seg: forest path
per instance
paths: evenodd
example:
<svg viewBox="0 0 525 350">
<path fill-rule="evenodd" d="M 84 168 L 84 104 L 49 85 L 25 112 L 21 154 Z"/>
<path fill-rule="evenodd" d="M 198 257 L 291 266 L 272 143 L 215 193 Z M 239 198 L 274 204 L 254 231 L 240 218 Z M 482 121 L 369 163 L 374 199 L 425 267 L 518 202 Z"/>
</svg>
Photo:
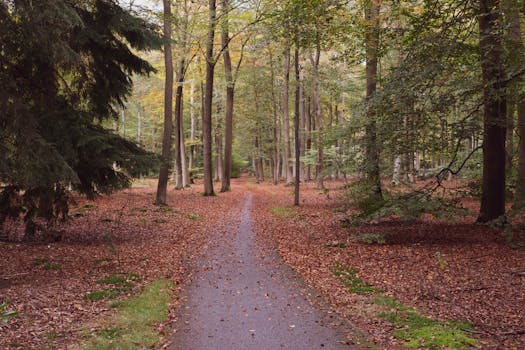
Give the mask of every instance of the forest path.
<svg viewBox="0 0 525 350">
<path fill-rule="evenodd" d="M 253 231 L 250 210 L 254 196 L 251 192 L 247 192 L 242 208 L 234 208 L 224 220 L 229 223 L 222 228 L 209 229 L 210 244 L 202 249 L 208 249 L 206 256 L 196 262 L 195 271 L 191 284 L 183 294 L 183 300 L 179 310 L 175 324 L 176 332 L 169 349 L 175 350 L 242 349 L 266 350 L 281 349 L 301 350 L 314 349 L 349 349 L 345 335 L 348 330 L 341 326 L 342 322 L 333 314 L 323 311 L 309 302 L 315 295 L 296 274 L 293 270 L 283 263 L 273 249 L 268 249 L 258 242 Z"/>
</svg>

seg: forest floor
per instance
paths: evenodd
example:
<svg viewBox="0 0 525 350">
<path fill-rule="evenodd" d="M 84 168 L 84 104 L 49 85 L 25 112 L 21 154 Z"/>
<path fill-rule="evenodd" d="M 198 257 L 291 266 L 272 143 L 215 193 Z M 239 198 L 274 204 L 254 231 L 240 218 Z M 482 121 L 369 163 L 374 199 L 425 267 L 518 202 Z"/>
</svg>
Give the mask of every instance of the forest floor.
<svg viewBox="0 0 525 350">
<path fill-rule="evenodd" d="M 135 294 L 145 285 L 159 278 L 167 278 L 176 282 L 170 320 L 158 327 L 165 345 L 171 340 L 173 330 L 184 333 L 192 294 L 198 296 L 193 288 L 216 288 L 212 285 L 198 282 L 211 259 L 218 265 L 230 264 L 231 260 L 243 261 L 248 256 L 270 257 L 270 274 L 281 259 L 294 270 L 282 275 L 297 274 L 302 278 L 292 277 L 297 289 L 291 298 L 307 298 L 323 315 L 333 311 L 344 322 L 349 321 L 347 342 L 358 344 L 360 330 L 380 348 L 396 349 L 408 344 L 403 332 L 411 327 L 398 315 L 420 315 L 426 326 L 443 325 L 447 328 L 454 328 L 452 321 L 468 322 L 473 328 L 465 328 L 469 338 L 475 338 L 479 348 L 525 348 L 525 251 L 508 246 L 501 231 L 469 223 L 451 224 L 429 220 L 410 224 L 393 221 L 348 228 L 342 226 L 341 182 L 327 182 L 328 191 L 318 191 L 311 182 L 302 186 L 301 207 L 292 207 L 292 187 L 255 184 L 252 179 L 242 178 L 234 181 L 232 192 L 206 198 L 199 195 L 200 185 L 180 192 L 170 191 L 167 208 L 153 206 L 155 182 L 144 181 L 127 190 L 92 202 L 79 198 L 71 212 L 72 220 L 63 228 L 66 233 L 61 242 L 41 244 L 0 242 L 0 302 L 9 301 L 8 309 L 19 312 L 4 324 L 0 322 L 1 348 L 10 349 L 72 348 L 98 327 L 97 320 L 114 312 L 106 300 L 90 300 L 89 296 L 105 287 L 99 282 L 116 274 L 128 276 L 133 282 L 130 288 L 118 290 L 117 300 Z M 241 228 L 246 215 L 245 202 L 252 195 L 250 215 L 252 237 Z M 246 236 L 256 242 L 239 256 L 235 256 L 237 244 L 246 243 Z M 287 332 L 298 326 L 286 320 Z M 222 251 L 225 255 L 221 261 L 215 254 Z"/>
</svg>

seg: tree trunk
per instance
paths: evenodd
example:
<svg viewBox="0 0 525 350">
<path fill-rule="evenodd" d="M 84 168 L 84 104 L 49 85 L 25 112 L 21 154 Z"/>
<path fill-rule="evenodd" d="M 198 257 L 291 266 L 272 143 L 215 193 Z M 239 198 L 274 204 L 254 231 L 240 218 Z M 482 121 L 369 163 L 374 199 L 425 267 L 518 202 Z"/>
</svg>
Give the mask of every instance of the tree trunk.
<svg viewBox="0 0 525 350">
<path fill-rule="evenodd" d="M 164 54 L 166 71 L 164 105 L 164 129 L 162 147 L 162 161 L 159 173 L 159 178 L 156 196 L 156 205 L 166 205 L 167 189 L 167 185 L 170 171 L 173 124 L 172 117 L 173 79 L 173 65 L 172 60 L 171 37 L 171 4 L 170 0 L 163 0 L 164 16 L 164 38 L 165 42 L 164 47 Z"/>
<path fill-rule="evenodd" d="M 312 133 L 312 121 L 311 106 L 311 102 L 309 98 L 308 98 L 306 102 L 305 114 L 305 119 L 306 127 L 305 125 L 307 135 L 306 142 L 306 149 L 308 154 L 310 154 L 310 152 L 312 144 L 311 131 Z M 310 181 L 312 179 L 311 176 L 311 168 L 310 163 L 307 167 L 306 172 L 306 181 Z"/>
<path fill-rule="evenodd" d="M 279 145 L 278 130 L 277 121 L 278 123 L 277 100 L 275 90 L 275 79 L 274 64 L 272 52 L 270 49 L 270 62 L 271 84 L 272 84 L 271 91 L 272 104 L 273 122 L 272 131 L 273 131 L 272 154 L 272 168 L 273 184 L 276 185 L 279 183 Z"/>
<path fill-rule="evenodd" d="M 213 181 L 212 145 L 212 114 L 213 92 L 213 86 L 215 62 L 213 53 L 214 51 L 213 47 L 214 41 L 216 22 L 216 0 L 209 0 L 209 14 L 208 33 L 206 47 L 206 76 L 204 110 L 202 121 L 203 145 L 204 185 L 204 196 L 214 196 Z"/>
<path fill-rule="evenodd" d="M 188 167 L 193 170 L 194 166 L 195 152 L 195 135 L 196 125 L 194 105 L 195 101 L 195 85 L 193 81 L 193 79 L 191 84 L 190 91 L 190 122 L 191 126 L 190 127 L 190 136 L 191 142 L 189 159 L 189 163 Z"/>
<path fill-rule="evenodd" d="M 525 207 L 525 94 L 522 89 L 524 80 L 522 76 L 514 78 L 511 82 L 512 110 L 508 114 L 507 151 L 507 170 L 511 169 L 514 152 L 513 134 L 514 128 L 514 112 L 517 108 L 518 119 L 517 126 L 517 132 L 519 136 L 518 147 L 518 157 L 516 187 L 516 191 L 513 209 L 521 209 Z M 508 44 L 509 60 L 510 74 L 517 74 L 523 67 L 522 60 L 525 52 L 522 37 L 520 15 L 520 6 L 523 2 L 516 0 L 506 0 L 504 6 L 507 12 Z"/>
<path fill-rule="evenodd" d="M 376 92 L 377 84 L 378 51 L 379 35 L 379 22 L 380 0 L 370 0 L 365 10 L 365 16 L 368 24 L 366 30 L 365 36 L 366 44 L 366 99 L 369 101 Z M 380 172 L 379 144 L 377 138 L 376 113 L 369 105 L 367 111 L 368 120 L 365 128 L 366 138 L 365 152 L 366 162 L 366 175 L 368 180 L 372 187 L 371 197 L 381 201 L 383 197 L 382 194 Z"/>
<path fill-rule="evenodd" d="M 175 149 L 176 189 L 179 190 L 183 188 L 183 172 L 182 168 L 181 147 L 181 122 L 183 110 L 182 109 L 183 91 L 184 71 L 184 67 L 185 61 L 183 57 L 179 61 L 179 70 L 177 74 L 176 101 L 175 99 L 175 128 L 174 132 L 175 136 Z"/>
<path fill-rule="evenodd" d="M 224 159 L 222 181 L 221 192 L 226 192 L 231 190 L 230 179 L 231 181 L 232 159 L 233 125 L 234 93 L 234 83 L 233 79 L 231 59 L 228 46 L 229 42 L 229 25 L 228 27 L 229 0 L 222 0 L 223 16 L 223 22 L 221 38 L 223 49 L 224 68 L 226 84 L 226 99 L 225 122 L 225 134 L 224 155 Z"/>
<path fill-rule="evenodd" d="M 483 172 L 481 205 L 478 222 L 486 222 L 496 219 L 505 214 L 505 155 L 506 121 L 505 72 L 502 56 L 502 41 L 498 33 L 500 16 L 499 9 L 499 2 L 495 0 L 479 0 L 480 10 L 479 22 L 480 38 L 480 53 L 483 83 L 484 125 L 483 152 Z"/>
<path fill-rule="evenodd" d="M 315 56 L 311 57 L 311 59 L 313 70 L 313 98 L 315 117 L 317 129 L 317 144 L 318 146 L 316 170 L 317 177 L 316 178 L 316 189 L 324 189 L 323 168 L 324 157 L 323 156 L 323 137 L 322 133 L 323 131 L 322 114 L 320 98 L 319 83 L 319 66 L 321 50 L 319 39 L 317 35 L 317 42 Z"/>
<path fill-rule="evenodd" d="M 305 128 L 306 124 L 305 117 L 306 117 L 305 112 L 305 101 L 304 84 L 302 74 L 301 74 L 299 86 L 299 102 L 300 100 L 299 109 L 299 113 L 300 117 L 299 122 L 299 140 L 300 158 L 304 160 L 305 152 L 305 146 L 306 142 L 305 141 L 306 137 Z M 300 161 L 300 177 L 301 181 L 304 181 L 306 174 L 304 161 Z"/>
<path fill-rule="evenodd" d="M 295 57 L 294 61 L 295 69 L 296 89 L 295 94 L 295 102 L 294 125 L 295 153 L 295 172 L 294 195 L 294 205 L 298 206 L 300 199 L 300 146 L 299 134 L 300 104 L 300 81 L 299 58 L 299 49 L 296 45 L 295 52 Z"/>
<path fill-rule="evenodd" d="M 285 168 L 286 184 L 290 184 L 293 182 L 292 173 L 290 166 L 291 147 L 290 146 L 290 133 L 289 110 L 289 93 L 290 71 L 290 65 L 291 61 L 290 54 L 290 48 L 286 47 L 284 54 L 284 61 L 285 65 L 284 74 L 283 101 L 283 132 L 284 146 L 283 161 Z"/>
</svg>

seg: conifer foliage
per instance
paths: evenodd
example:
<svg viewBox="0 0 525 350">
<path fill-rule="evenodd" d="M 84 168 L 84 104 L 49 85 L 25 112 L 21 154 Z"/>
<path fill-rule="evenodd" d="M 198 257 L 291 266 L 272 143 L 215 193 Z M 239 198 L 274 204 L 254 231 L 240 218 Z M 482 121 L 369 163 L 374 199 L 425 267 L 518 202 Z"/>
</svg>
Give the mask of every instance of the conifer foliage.
<svg viewBox="0 0 525 350">
<path fill-rule="evenodd" d="M 0 6 L 0 183 L 2 190 L 0 197 L 0 225 L 9 217 L 25 216 L 27 236 L 34 232 L 34 218 L 39 217 L 50 220 L 67 214 L 67 187 L 70 186 L 91 197 L 130 185 L 130 177 L 154 165 L 154 157 L 134 143 L 113 133 L 102 126 L 102 121 L 117 117 L 117 110 L 132 90 L 132 74 L 147 74 L 155 71 L 151 65 L 133 53 L 131 49 L 144 50 L 160 47 L 161 41 L 154 26 L 119 6 L 115 0 L 43 0 L 39 1 L 19 0 L 1 0 Z"/>
</svg>

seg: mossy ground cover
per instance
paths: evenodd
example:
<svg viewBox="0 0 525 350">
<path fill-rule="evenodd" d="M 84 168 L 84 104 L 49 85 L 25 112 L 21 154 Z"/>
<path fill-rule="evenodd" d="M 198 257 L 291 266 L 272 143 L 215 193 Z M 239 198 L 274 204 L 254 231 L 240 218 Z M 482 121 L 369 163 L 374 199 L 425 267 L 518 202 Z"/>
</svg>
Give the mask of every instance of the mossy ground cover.
<svg viewBox="0 0 525 350">
<path fill-rule="evenodd" d="M 466 322 L 446 321 L 438 321 L 422 315 L 417 311 L 403 304 L 394 298 L 383 295 L 376 289 L 359 278 L 357 269 L 340 266 L 336 266 L 333 271 L 336 276 L 340 278 L 342 283 L 347 286 L 350 293 L 374 295 L 372 303 L 380 307 L 383 311 L 375 316 L 386 320 L 395 326 L 393 334 L 395 338 L 404 342 L 404 346 L 409 348 L 426 349 L 466 349 L 477 346 L 477 341 L 469 336 L 468 332 L 473 330 L 472 325 Z"/>
<path fill-rule="evenodd" d="M 159 332 L 156 325 L 168 319 L 169 306 L 172 295 L 173 282 L 165 279 L 159 279 L 147 285 L 141 293 L 136 296 L 115 304 L 115 315 L 109 319 L 101 322 L 105 327 L 89 335 L 84 347 L 82 349 L 86 350 L 143 349 L 152 348 L 159 340 Z"/>
</svg>

